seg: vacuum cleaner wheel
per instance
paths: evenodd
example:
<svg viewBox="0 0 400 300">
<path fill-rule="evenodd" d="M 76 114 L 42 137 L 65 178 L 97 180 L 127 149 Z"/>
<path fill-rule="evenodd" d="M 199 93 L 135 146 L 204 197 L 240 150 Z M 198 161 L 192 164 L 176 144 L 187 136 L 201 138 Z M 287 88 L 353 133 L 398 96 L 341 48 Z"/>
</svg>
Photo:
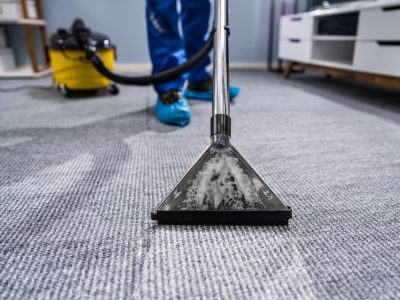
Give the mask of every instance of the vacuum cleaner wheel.
<svg viewBox="0 0 400 300">
<path fill-rule="evenodd" d="M 108 90 L 111 95 L 115 95 L 119 94 L 119 90 L 118 86 L 114 84 L 110 84 L 108 88 Z"/>
<path fill-rule="evenodd" d="M 68 98 L 72 98 L 73 94 L 71 90 L 67 88 L 68 87 L 64 84 L 60 84 L 58 87 L 59 90 L 64 97 Z"/>
<path fill-rule="evenodd" d="M 90 97 L 102 95 L 106 94 L 117 95 L 119 94 L 119 90 L 118 86 L 113 83 L 106 88 L 96 89 L 90 89 L 74 90 L 70 89 L 64 84 L 59 84 L 58 89 L 64 97 L 68 98 L 81 97 Z"/>
</svg>

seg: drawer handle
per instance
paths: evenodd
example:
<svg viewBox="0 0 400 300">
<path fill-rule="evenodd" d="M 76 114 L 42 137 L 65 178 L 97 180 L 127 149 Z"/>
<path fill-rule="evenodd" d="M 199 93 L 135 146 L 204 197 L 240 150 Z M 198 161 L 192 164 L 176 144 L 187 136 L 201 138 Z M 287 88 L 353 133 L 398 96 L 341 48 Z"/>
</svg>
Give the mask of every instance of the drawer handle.
<svg viewBox="0 0 400 300">
<path fill-rule="evenodd" d="M 302 19 L 302 17 L 293 17 L 289 20 L 294 21 L 301 21 Z"/>
<path fill-rule="evenodd" d="M 400 5 L 395 5 L 397 6 L 382 7 L 382 10 L 386 12 L 387 11 L 400 10 Z"/>
<path fill-rule="evenodd" d="M 377 41 L 377 44 L 380 46 L 400 46 L 400 41 Z"/>
<path fill-rule="evenodd" d="M 4 13 L 3 12 L 3 8 L 0 4 L 0 14 Z"/>
<path fill-rule="evenodd" d="M 289 39 L 289 42 L 294 43 L 300 43 L 300 39 Z"/>
</svg>

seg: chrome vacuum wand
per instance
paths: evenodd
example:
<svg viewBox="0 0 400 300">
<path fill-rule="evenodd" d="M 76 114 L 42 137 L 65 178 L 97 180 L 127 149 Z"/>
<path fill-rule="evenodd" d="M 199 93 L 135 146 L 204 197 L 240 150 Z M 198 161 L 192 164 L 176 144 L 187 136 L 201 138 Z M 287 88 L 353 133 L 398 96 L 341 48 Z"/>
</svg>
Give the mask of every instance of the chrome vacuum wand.
<svg viewBox="0 0 400 300">
<path fill-rule="evenodd" d="M 211 122 L 211 135 L 212 143 L 222 145 L 228 145 L 231 132 L 230 105 L 229 101 L 230 97 L 229 92 L 229 53 L 228 49 L 229 29 L 228 17 L 229 13 L 228 4 L 228 0 L 215 0 L 215 13 L 214 24 L 215 28 L 214 41 L 214 58 L 213 71 L 214 75 L 213 90 L 212 115 Z"/>
</svg>

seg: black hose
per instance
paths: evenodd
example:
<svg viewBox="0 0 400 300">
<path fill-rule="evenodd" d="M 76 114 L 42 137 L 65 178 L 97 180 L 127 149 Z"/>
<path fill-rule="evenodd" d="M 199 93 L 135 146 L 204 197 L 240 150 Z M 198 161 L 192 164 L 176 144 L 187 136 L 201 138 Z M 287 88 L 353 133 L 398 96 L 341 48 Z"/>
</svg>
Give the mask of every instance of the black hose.
<svg viewBox="0 0 400 300">
<path fill-rule="evenodd" d="M 89 59 L 98 72 L 107 78 L 117 83 L 131 85 L 137 85 L 141 86 L 153 84 L 157 84 L 164 83 L 170 81 L 183 74 L 189 71 L 198 64 L 205 59 L 213 47 L 213 37 L 215 30 L 213 28 L 206 43 L 200 51 L 194 55 L 191 59 L 180 65 L 176 67 L 162 71 L 162 72 L 149 76 L 132 77 L 121 75 L 114 73 L 107 68 L 98 54 L 94 48 L 88 47 L 87 53 Z"/>
</svg>

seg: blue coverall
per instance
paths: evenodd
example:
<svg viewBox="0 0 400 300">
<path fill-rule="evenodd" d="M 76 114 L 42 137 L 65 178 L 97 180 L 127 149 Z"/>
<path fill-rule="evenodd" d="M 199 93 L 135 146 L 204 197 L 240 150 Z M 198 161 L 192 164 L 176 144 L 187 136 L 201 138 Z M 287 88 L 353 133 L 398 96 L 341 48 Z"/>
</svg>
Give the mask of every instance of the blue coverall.
<svg viewBox="0 0 400 300">
<path fill-rule="evenodd" d="M 210 0 L 180 0 L 181 6 L 181 10 L 179 14 L 177 7 L 177 0 L 147 0 L 146 12 L 147 28 L 150 54 L 153 65 L 153 74 L 157 73 L 161 71 L 181 64 L 194 55 L 204 46 L 205 42 L 208 38 L 208 33 L 211 5 Z M 209 57 L 185 75 L 166 83 L 155 85 L 155 89 L 157 93 L 161 94 L 172 89 L 182 91 L 186 78 L 192 84 L 196 84 L 212 76 L 205 67 L 211 62 Z M 178 25 L 180 19 L 182 26 L 182 37 Z"/>
</svg>

